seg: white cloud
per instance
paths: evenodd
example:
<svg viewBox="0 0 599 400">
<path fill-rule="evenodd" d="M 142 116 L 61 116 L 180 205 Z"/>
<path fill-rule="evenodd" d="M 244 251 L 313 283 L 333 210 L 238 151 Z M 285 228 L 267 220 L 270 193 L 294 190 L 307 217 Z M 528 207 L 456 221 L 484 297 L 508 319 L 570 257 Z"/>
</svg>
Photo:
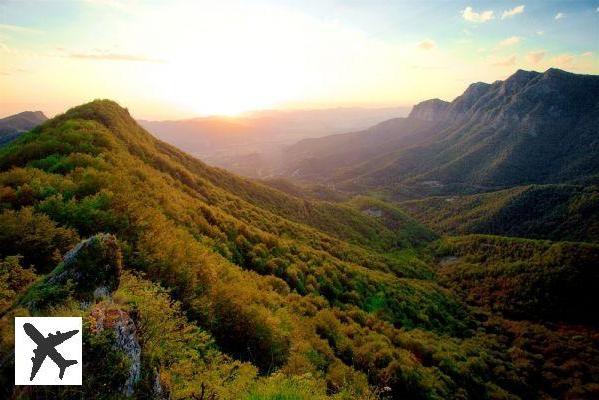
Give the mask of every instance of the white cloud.
<svg viewBox="0 0 599 400">
<path fill-rule="evenodd" d="M 503 19 L 515 16 L 515 15 L 523 13 L 524 11 L 525 6 L 524 5 L 520 5 L 508 10 L 507 10 L 502 13 L 501 19 Z"/>
<path fill-rule="evenodd" d="M 584 57 L 589 57 L 593 55 L 593 52 L 592 51 L 588 51 L 583 53 L 580 55 Z"/>
<path fill-rule="evenodd" d="M 575 59 L 576 58 L 572 55 L 568 54 L 562 54 L 555 57 L 554 56 L 553 62 L 556 66 L 567 67 L 571 65 Z"/>
<path fill-rule="evenodd" d="M 475 12 L 471 6 L 467 6 L 464 10 L 461 11 L 461 14 L 464 19 L 470 22 L 483 23 L 490 20 L 494 18 L 494 14 L 492 10 L 488 10 L 480 12 Z"/>
<path fill-rule="evenodd" d="M 418 48 L 424 50 L 431 50 L 435 48 L 436 47 L 436 43 L 433 40 L 427 39 L 424 40 L 418 43 Z"/>
<path fill-rule="evenodd" d="M 536 33 L 539 37 L 540 36 L 544 35 L 544 31 L 540 30 L 536 31 Z"/>
<path fill-rule="evenodd" d="M 555 15 L 554 19 L 557 20 L 563 19 L 565 16 L 565 14 L 561 12 L 559 12 Z"/>
<path fill-rule="evenodd" d="M 517 44 L 521 41 L 521 38 L 517 36 L 513 36 L 503 40 L 498 44 L 503 47 L 514 45 Z"/>
<path fill-rule="evenodd" d="M 114 8 L 121 9 L 125 8 L 127 6 L 127 2 L 126 1 L 118 0 L 86 0 L 86 2 L 94 5 Z"/>
<path fill-rule="evenodd" d="M 510 66 L 514 66 L 516 61 L 516 55 L 511 55 L 511 56 L 495 61 L 490 64 L 493 66 L 506 67 Z"/>
<path fill-rule="evenodd" d="M 160 63 L 164 63 L 165 61 L 161 59 L 154 58 L 148 57 L 142 55 L 122 53 L 116 53 L 96 49 L 92 52 L 83 52 L 67 53 L 66 57 L 78 59 L 96 60 L 105 61 L 115 61 L 138 62 Z"/>
<path fill-rule="evenodd" d="M 60 57 L 86 60 L 109 61 L 141 62 L 154 63 L 167 63 L 164 59 L 150 57 L 140 54 L 131 53 L 124 51 L 118 51 L 118 46 L 114 46 L 115 50 L 100 48 L 95 48 L 91 50 L 77 51 L 73 51 L 61 46 L 56 46 L 53 51 L 46 53 L 47 56 L 52 57 Z"/>
<path fill-rule="evenodd" d="M 538 51 L 536 51 L 528 53 L 526 57 L 528 62 L 535 64 L 539 63 L 545 56 L 547 51 L 541 50 Z"/>
<path fill-rule="evenodd" d="M 36 34 L 43 34 L 44 32 L 40 30 L 21 26 L 17 25 L 5 24 L 0 24 L 0 30 L 3 30 L 17 33 Z"/>
</svg>

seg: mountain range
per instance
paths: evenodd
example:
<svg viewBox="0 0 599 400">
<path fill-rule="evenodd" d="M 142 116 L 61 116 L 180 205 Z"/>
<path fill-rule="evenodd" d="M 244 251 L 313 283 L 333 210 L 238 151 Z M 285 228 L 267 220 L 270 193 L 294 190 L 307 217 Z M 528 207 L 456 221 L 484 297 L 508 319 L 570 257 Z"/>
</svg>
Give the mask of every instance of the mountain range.
<svg viewBox="0 0 599 400">
<path fill-rule="evenodd" d="M 302 181 L 313 181 L 333 184 L 338 188 L 355 192 L 382 191 L 393 198 L 411 198 L 434 194 L 474 193 L 520 185 L 594 181 L 599 171 L 599 76 L 581 75 L 550 68 L 543 73 L 519 70 L 504 81 L 471 84 L 463 94 L 451 102 L 434 99 L 415 105 L 408 117 L 387 121 L 365 131 L 302 141 L 286 149 L 288 163 L 276 167 L 275 173 Z"/>
<path fill-rule="evenodd" d="M 301 141 L 289 148 L 288 164 L 270 165 L 274 175 L 293 179 L 252 180 L 209 165 L 150 134 L 131 117 L 128 110 L 109 100 L 97 100 L 71 109 L 0 146 L 0 398 L 61 399 L 295 399 L 299 400 L 450 399 L 590 399 L 599 396 L 598 316 L 592 311 L 599 300 L 599 247 L 597 243 L 597 187 L 592 183 L 597 170 L 597 78 L 551 70 L 541 73 L 519 71 L 503 82 L 475 84 L 450 104 L 437 99 L 415 106 L 408 118 L 395 118 L 358 132 Z M 18 316 L 79 316 L 83 318 L 83 384 L 79 386 L 14 386 L 14 320 Z M 541 149 L 554 158 L 541 165 Z"/>
</svg>

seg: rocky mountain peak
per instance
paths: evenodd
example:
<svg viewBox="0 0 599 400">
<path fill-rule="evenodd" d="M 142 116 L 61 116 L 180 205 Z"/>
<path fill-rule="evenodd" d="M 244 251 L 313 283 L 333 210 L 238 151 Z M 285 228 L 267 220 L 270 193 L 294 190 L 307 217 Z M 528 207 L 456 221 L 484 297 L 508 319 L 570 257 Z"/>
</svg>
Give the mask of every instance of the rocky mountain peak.
<svg viewBox="0 0 599 400">
<path fill-rule="evenodd" d="M 437 99 L 432 99 L 421 102 L 413 107 L 413 108 L 408 117 L 422 120 L 427 121 L 435 122 L 442 119 L 445 112 L 450 103 L 436 98 Z"/>
</svg>

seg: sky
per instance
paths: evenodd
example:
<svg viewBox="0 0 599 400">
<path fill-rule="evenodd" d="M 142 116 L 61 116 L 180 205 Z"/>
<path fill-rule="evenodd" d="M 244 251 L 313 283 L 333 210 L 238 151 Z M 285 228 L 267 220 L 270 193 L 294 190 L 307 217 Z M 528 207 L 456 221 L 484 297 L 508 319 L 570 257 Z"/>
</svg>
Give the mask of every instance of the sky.
<svg viewBox="0 0 599 400">
<path fill-rule="evenodd" d="M 431 98 L 451 100 L 463 92 L 472 81 L 491 82 L 508 77 L 519 68 L 540 71 L 555 67 L 578 73 L 599 74 L 599 1 L 426 1 L 338 0 L 148 1 L 102 0 L 60 1 L 0 0 L 0 117 L 26 110 L 43 110 L 49 117 L 95 98 L 111 98 L 129 109 L 136 118 L 173 119 L 207 115 L 234 115 L 248 111 L 264 109 L 407 106 Z"/>
</svg>

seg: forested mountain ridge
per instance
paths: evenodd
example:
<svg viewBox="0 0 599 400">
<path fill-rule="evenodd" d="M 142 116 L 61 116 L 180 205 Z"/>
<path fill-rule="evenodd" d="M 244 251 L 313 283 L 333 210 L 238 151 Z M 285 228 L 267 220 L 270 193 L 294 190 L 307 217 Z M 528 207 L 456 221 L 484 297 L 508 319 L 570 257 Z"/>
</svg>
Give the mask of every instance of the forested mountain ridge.
<svg viewBox="0 0 599 400">
<path fill-rule="evenodd" d="M 566 244 L 473 236 L 436 241 L 437 236 L 393 206 L 364 196 L 342 205 L 299 198 L 213 168 L 152 137 L 134 122 L 127 110 L 110 101 L 99 100 L 72 109 L 0 148 L 0 360 L 2 396 L 28 398 L 102 398 L 325 399 L 370 399 L 381 398 L 447 399 L 581 397 L 596 395 L 599 359 L 593 317 L 565 319 L 568 310 L 599 300 L 595 273 L 597 246 L 577 243 Z M 84 383 L 82 387 L 12 387 L 13 317 L 23 315 L 81 315 L 84 319 Z M 488 283 L 484 288 L 497 299 L 526 301 L 527 308 L 516 314 L 508 307 L 494 309 L 478 299 L 467 283 L 478 278 L 472 275 L 460 285 L 455 282 L 467 266 L 475 266 Z M 534 316 L 545 298 L 560 300 L 581 287 L 557 285 L 555 278 L 567 274 L 584 284 L 585 296 L 574 297 L 561 314 Z M 494 289 L 504 279 L 514 280 L 529 294 L 524 300 L 512 291 L 507 298 Z M 120 345 L 124 339 L 139 346 L 139 356 Z M 489 259 L 479 254 L 490 247 L 497 249 Z M 535 274 L 539 265 L 547 273 Z"/>
<path fill-rule="evenodd" d="M 564 185 L 539 185 L 523 186 L 487 193 L 463 196 L 430 197 L 423 199 L 401 202 L 399 206 L 414 217 L 439 233 L 452 235 L 471 233 L 481 233 L 542 239 L 599 242 L 599 187 L 595 185 Z"/>
<path fill-rule="evenodd" d="M 599 76 L 575 74 L 556 69 L 550 69 L 542 73 L 519 70 L 504 81 L 472 84 L 463 94 L 451 102 L 434 99 L 416 105 L 407 119 L 428 122 L 430 127 L 413 135 L 398 129 L 396 135 L 397 140 L 378 145 L 385 150 L 375 157 L 370 154 L 354 158 L 354 166 L 344 168 L 340 165 L 323 168 L 320 181 L 333 183 L 339 188 L 355 192 L 382 191 L 399 198 L 420 197 L 432 194 L 470 193 L 534 183 L 562 183 L 581 178 L 596 176 L 599 170 Z M 341 140 L 336 143 L 337 154 L 342 154 L 347 147 Z M 303 178 L 302 170 L 294 169 L 294 177 Z M 323 158 L 334 158 L 336 154 L 324 154 Z M 374 131 L 362 134 L 374 138 Z M 321 138 L 322 143 L 332 139 Z M 290 176 L 291 168 L 284 173 Z M 305 174 L 308 179 L 313 175 Z"/>
</svg>

